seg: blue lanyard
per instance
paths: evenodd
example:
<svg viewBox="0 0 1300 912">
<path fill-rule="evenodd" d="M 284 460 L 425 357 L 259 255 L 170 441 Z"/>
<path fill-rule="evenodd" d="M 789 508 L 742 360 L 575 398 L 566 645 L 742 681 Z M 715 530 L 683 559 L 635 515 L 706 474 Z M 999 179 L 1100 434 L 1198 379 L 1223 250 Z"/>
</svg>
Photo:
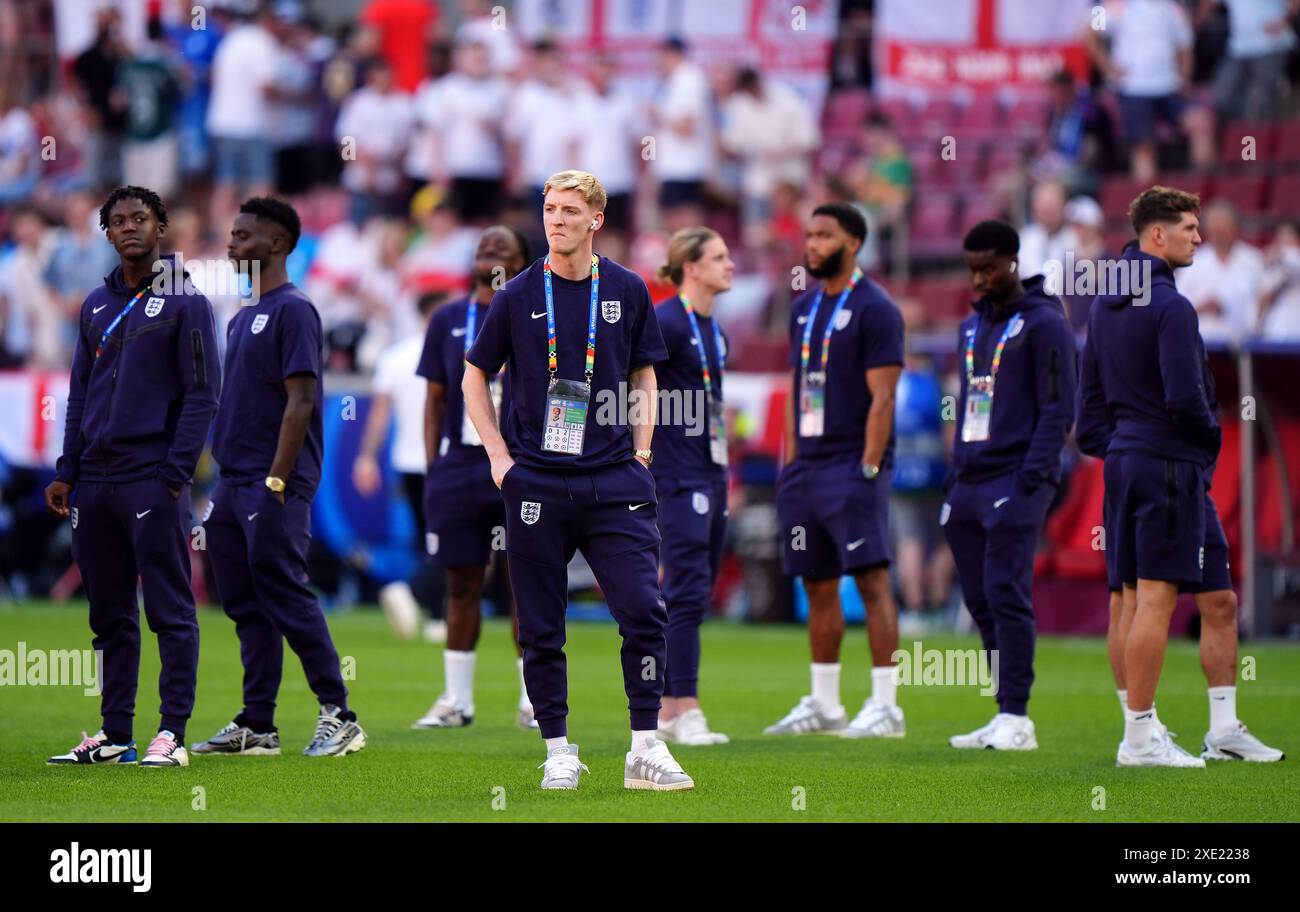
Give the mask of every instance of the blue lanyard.
<svg viewBox="0 0 1300 912">
<path fill-rule="evenodd" d="M 548 371 L 553 379 L 558 368 L 557 341 L 550 262 L 548 254 L 544 261 L 543 268 L 544 285 L 546 304 L 548 336 Z M 599 278 L 598 258 L 593 254 L 591 262 L 591 292 L 587 348 L 585 364 L 585 375 L 589 385 L 594 372 L 594 360 L 596 344 L 596 324 Z"/>
<path fill-rule="evenodd" d="M 711 396 L 711 374 L 701 332 L 699 328 L 694 307 L 685 295 L 678 295 L 680 300 L 687 315 L 698 347 L 706 396 Z M 716 319 L 711 319 L 715 345 L 715 352 L 718 363 L 718 393 L 715 399 L 722 401 L 722 379 L 724 364 L 723 344 L 720 330 Z"/>
<path fill-rule="evenodd" d="M 468 305 L 465 336 L 464 347 L 464 352 L 467 357 L 475 338 L 475 334 L 477 317 L 477 299 L 471 298 Z"/>
<path fill-rule="evenodd" d="M 125 307 L 110 323 L 103 333 L 95 352 L 96 361 L 101 356 L 105 345 L 112 333 L 122 321 L 131 311 L 135 305 L 150 288 L 147 287 L 136 294 Z"/>
<path fill-rule="evenodd" d="M 863 276 L 861 269 L 855 268 L 849 283 L 840 293 L 825 328 L 819 366 L 822 372 L 826 372 L 826 364 L 828 360 L 831 336 L 835 328 L 836 319 L 847 299 Z M 811 352 L 810 344 L 813 327 L 823 299 L 824 285 L 816 291 L 812 306 L 806 320 L 800 355 L 802 375 L 807 375 Z"/>
</svg>

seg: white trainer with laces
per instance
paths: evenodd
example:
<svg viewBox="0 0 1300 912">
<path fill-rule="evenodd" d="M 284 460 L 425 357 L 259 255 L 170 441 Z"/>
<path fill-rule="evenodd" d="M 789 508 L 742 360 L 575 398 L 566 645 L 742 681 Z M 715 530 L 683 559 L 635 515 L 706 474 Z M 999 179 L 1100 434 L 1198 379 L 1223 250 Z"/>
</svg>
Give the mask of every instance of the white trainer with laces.
<svg viewBox="0 0 1300 912">
<path fill-rule="evenodd" d="M 579 747 L 574 744 L 568 744 L 552 749 L 543 764 L 538 767 L 543 770 L 543 777 L 540 788 L 545 789 L 577 790 L 580 777 L 583 772 L 590 772 L 589 768 L 579 760 Z"/>
<path fill-rule="evenodd" d="M 886 707 L 868 700 L 855 718 L 839 732 L 841 737 L 858 739 L 865 738 L 900 738 L 905 736 L 905 723 L 903 711 L 897 706 Z"/>
<path fill-rule="evenodd" d="M 1210 760 L 1238 760 L 1250 762 L 1277 762 L 1285 758 L 1285 752 L 1267 746 L 1249 732 L 1246 726 L 1238 721 L 1235 727 L 1225 732 L 1209 732 L 1205 737 L 1201 757 Z"/>
<path fill-rule="evenodd" d="M 1038 748 L 1034 723 L 1028 717 L 1009 714 L 999 714 L 998 720 L 984 747 L 988 749 L 1006 751 L 1030 751 Z"/>
<path fill-rule="evenodd" d="M 472 724 L 474 719 L 474 709 L 457 707 L 451 700 L 448 695 L 444 693 L 437 698 L 432 706 L 424 716 L 412 723 L 412 729 L 455 728 L 466 727 Z"/>
<path fill-rule="evenodd" d="M 665 742 L 655 739 L 651 747 L 635 755 L 629 751 L 626 755 L 624 786 L 628 789 L 665 791 L 689 790 L 694 788 L 694 781 L 683 769 L 671 754 Z"/>
<path fill-rule="evenodd" d="M 1192 755 L 1176 744 L 1167 733 L 1163 737 L 1153 735 L 1148 748 L 1142 751 L 1136 751 L 1129 746 L 1126 740 L 1121 740 L 1117 753 L 1116 765 L 1123 767 L 1141 767 L 1146 766 L 1188 768 L 1204 768 L 1206 764 L 1204 759 Z"/>
<path fill-rule="evenodd" d="M 669 721 L 659 723 L 658 734 L 661 740 L 691 746 L 705 746 L 729 743 L 729 737 L 724 734 L 710 731 L 707 720 L 700 708 L 693 708 Z"/>
<path fill-rule="evenodd" d="M 764 735 L 797 735 L 821 733 L 835 734 L 845 727 L 847 720 L 847 714 L 843 706 L 833 707 L 825 707 L 813 696 L 804 696 L 790 712 L 776 723 L 764 729 Z"/>
<path fill-rule="evenodd" d="M 151 742 L 144 756 L 139 762 L 140 767 L 189 767 L 188 755 L 186 749 L 178 744 L 174 734 L 166 729 L 158 733 Z"/>
<path fill-rule="evenodd" d="M 988 744 L 988 740 L 997 726 L 1003 714 L 997 713 L 988 723 L 968 733 L 951 736 L 948 741 L 951 747 L 959 749 L 984 749 Z"/>
</svg>

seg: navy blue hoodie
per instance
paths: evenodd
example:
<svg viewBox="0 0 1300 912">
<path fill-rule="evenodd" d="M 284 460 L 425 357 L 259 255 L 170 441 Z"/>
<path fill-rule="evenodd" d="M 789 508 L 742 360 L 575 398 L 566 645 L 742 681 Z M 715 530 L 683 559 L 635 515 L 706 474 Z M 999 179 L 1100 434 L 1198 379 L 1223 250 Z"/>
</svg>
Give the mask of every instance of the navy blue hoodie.
<svg viewBox="0 0 1300 912">
<path fill-rule="evenodd" d="M 1163 259 L 1143 253 L 1135 245 L 1125 250 L 1121 260 L 1128 261 L 1129 288 L 1118 293 L 1098 295 L 1092 304 L 1081 372 L 1077 442 L 1082 452 L 1099 457 L 1111 452 L 1133 451 L 1192 462 L 1209 469 L 1216 460 L 1221 440 L 1216 411 L 1215 393 L 1194 307 L 1176 289 L 1172 268 Z M 1142 288 L 1146 281 L 1141 270 L 1150 269 L 1150 289 Z M 1145 291 L 1146 305 L 1134 296 L 1133 291 Z"/>
<path fill-rule="evenodd" d="M 1024 280 L 1024 295 L 995 311 L 986 298 L 973 303 L 976 314 L 963 321 L 958 334 L 959 370 L 962 379 L 957 414 L 964 420 L 968 383 L 964 355 L 969 334 L 977 332 L 974 345 L 974 371 L 977 376 L 988 375 L 995 348 L 1013 314 L 1019 313 L 1024 324 L 1007 342 L 996 379 L 988 441 L 962 442 L 959 426 L 954 445 L 954 477 L 965 482 L 977 482 L 1015 471 L 1019 488 L 1028 494 L 1044 484 L 1059 485 L 1061 468 L 1061 452 L 1073 422 L 1076 375 L 1077 345 L 1058 298 L 1043 291 L 1043 275 Z"/>
<path fill-rule="evenodd" d="M 128 289 L 120 265 L 83 302 L 70 381 L 63 450 L 57 469 L 57 478 L 73 486 L 81 480 L 124 482 L 157 477 L 175 489 L 190 481 L 216 410 L 221 381 L 213 313 L 209 300 L 185 280 L 182 287 L 159 286 L 160 294 L 149 288 L 104 343 L 101 356 L 95 354 L 106 329 L 145 284 Z M 180 259 L 166 265 L 172 275 L 181 276 Z"/>
</svg>

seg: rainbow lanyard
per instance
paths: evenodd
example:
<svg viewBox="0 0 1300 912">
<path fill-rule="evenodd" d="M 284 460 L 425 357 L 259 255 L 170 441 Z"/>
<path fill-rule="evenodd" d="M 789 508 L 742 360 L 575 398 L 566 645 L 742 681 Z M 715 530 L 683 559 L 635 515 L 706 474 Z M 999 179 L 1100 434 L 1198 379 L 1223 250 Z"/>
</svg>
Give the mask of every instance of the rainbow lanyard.
<svg viewBox="0 0 1300 912">
<path fill-rule="evenodd" d="M 95 359 L 97 359 L 102 355 L 104 347 L 109 338 L 112 333 L 149 289 L 148 286 L 137 293 L 120 313 L 115 317 L 104 331 L 100 341 L 95 351 Z"/>
<path fill-rule="evenodd" d="M 706 400 L 712 400 L 712 388 L 711 375 L 706 352 L 694 309 L 688 298 L 684 295 L 678 296 L 688 317 L 699 351 Z M 712 319 L 711 323 L 713 330 L 715 345 L 715 353 L 718 359 L 719 373 L 719 390 L 718 399 L 721 400 L 721 385 L 724 359 L 722 338 L 716 319 Z"/>
<path fill-rule="evenodd" d="M 994 350 L 988 379 L 990 387 L 994 384 L 1000 365 L 1007 341 L 1021 325 L 1021 312 L 1016 312 L 1007 323 Z M 965 355 L 965 364 L 968 382 L 968 386 L 975 383 L 974 366 L 974 349 L 980 323 L 980 318 L 977 314 L 975 325 L 966 342 Z"/>
<path fill-rule="evenodd" d="M 835 328 L 836 319 L 847 299 L 863 276 L 861 268 L 855 268 L 848 285 L 838 296 L 833 310 L 827 322 L 823 338 L 820 365 L 821 372 L 825 374 L 832 333 Z M 807 377 L 811 351 L 810 342 L 814 324 L 823 298 L 824 286 L 817 290 L 809 313 L 806 319 L 805 328 L 802 340 L 800 360 L 802 376 Z"/>
<path fill-rule="evenodd" d="M 554 310 L 551 269 L 548 255 L 544 261 L 543 270 L 548 332 L 548 371 L 553 379 L 556 373 L 558 365 L 557 352 L 557 339 Z M 594 372 L 594 360 L 596 344 L 596 324 L 599 278 L 598 257 L 593 255 L 591 261 L 591 292 L 587 348 L 585 364 L 585 374 L 589 384 Z"/>
</svg>

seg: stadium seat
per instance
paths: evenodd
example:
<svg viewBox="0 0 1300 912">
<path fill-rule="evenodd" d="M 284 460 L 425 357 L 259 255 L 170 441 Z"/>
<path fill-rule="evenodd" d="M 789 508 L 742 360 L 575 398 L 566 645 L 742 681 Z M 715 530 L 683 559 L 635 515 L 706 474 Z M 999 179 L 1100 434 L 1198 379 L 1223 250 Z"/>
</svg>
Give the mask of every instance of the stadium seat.
<svg viewBox="0 0 1300 912">
<path fill-rule="evenodd" d="M 1141 181 L 1127 175 L 1116 175 L 1107 179 L 1103 185 L 1100 203 L 1104 213 L 1109 217 L 1126 218 L 1130 203 L 1148 186 L 1147 182 Z"/>
<path fill-rule="evenodd" d="M 1004 112 L 995 95 L 985 93 L 976 95 L 971 102 L 960 109 L 961 123 L 963 130 L 968 128 L 981 129 L 990 129 L 996 131 L 1005 130 Z"/>
<path fill-rule="evenodd" d="M 827 99 L 822 126 L 823 135 L 827 140 L 840 139 L 853 139 L 860 135 L 866 118 L 871 108 L 872 102 L 870 94 L 864 90 L 850 90 L 838 90 Z"/>
<path fill-rule="evenodd" d="M 1276 146 L 1274 153 L 1274 160 L 1287 165 L 1300 165 L 1300 122 L 1290 120 L 1279 128 Z"/>
<path fill-rule="evenodd" d="M 1276 216 L 1290 218 L 1296 218 L 1300 213 L 1300 172 L 1278 175 L 1266 195 L 1267 211 Z"/>
<path fill-rule="evenodd" d="M 1253 173 L 1221 174 L 1214 183 L 1211 191 L 1208 195 L 1208 200 L 1223 200 L 1229 202 L 1244 216 L 1252 216 L 1263 212 L 1267 179 L 1265 175 Z"/>
<path fill-rule="evenodd" d="M 1194 171 L 1181 171 L 1179 172 L 1167 172 L 1159 175 L 1156 183 L 1176 188 L 1191 193 L 1197 194 L 1203 197 L 1207 197 L 1212 189 L 1212 175 Z"/>
<path fill-rule="evenodd" d="M 954 233 L 954 200 L 949 194 L 941 193 L 918 196 L 909 222 L 909 241 L 913 253 L 923 255 L 935 255 L 956 250 L 960 243 Z"/>
<path fill-rule="evenodd" d="M 1272 162 L 1276 146 L 1277 126 L 1271 123 L 1262 121 L 1236 121 L 1226 126 L 1221 139 L 1218 158 L 1219 165 L 1227 168 L 1247 166 L 1258 163 Z M 1243 140 L 1251 137 L 1255 139 L 1254 161 L 1243 159 Z"/>
</svg>

